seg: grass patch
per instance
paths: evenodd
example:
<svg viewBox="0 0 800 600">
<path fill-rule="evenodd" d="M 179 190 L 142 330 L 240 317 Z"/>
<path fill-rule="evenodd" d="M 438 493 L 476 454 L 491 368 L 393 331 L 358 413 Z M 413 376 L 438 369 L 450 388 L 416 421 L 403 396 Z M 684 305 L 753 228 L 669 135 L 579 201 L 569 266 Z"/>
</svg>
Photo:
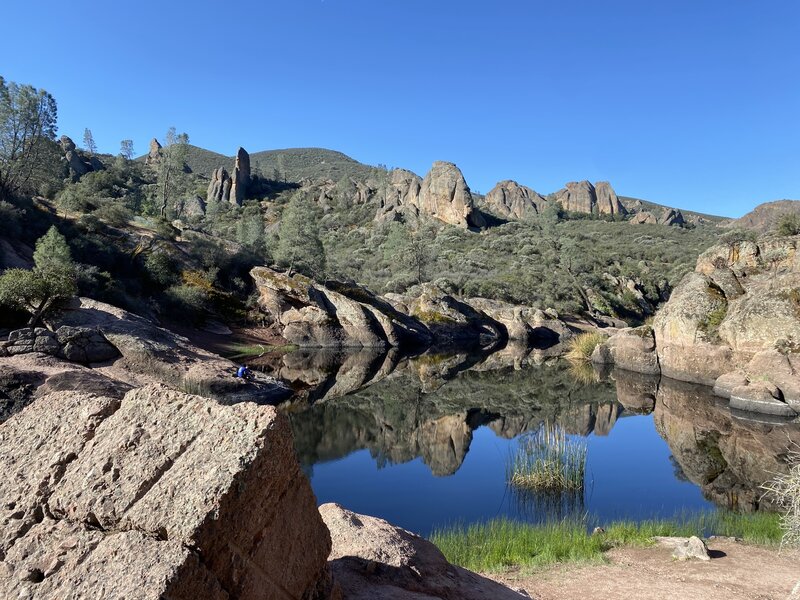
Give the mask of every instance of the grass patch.
<svg viewBox="0 0 800 600">
<path fill-rule="evenodd" d="M 508 482 L 515 487 L 546 492 L 583 491 L 587 449 L 586 440 L 579 438 L 572 438 L 557 424 L 546 423 L 537 431 L 520 437 L 515 450 L 510 455 L 506 466 Z"/>
<path fill-rule="evenodd" d="M 717 511 L 681 516 L 668 520 L 650 520 L 641 522 L 617 521 L 605 525 L 605 532 L 592 535 L 588 530 L 594 523 L 587 519 L 572 519 L 536 525 L 501 519 L 465 526 L 459 526 L 434 531 L 430 538 L 450 562 L 468 569 L 480 572 L 504 570 L 513 567 L 540 567 L 556 563 L 604 562 L 603 553 L 614 547 L 626 545 L 649 546 L 655 536 L 721 535 L 741 538 L 746 542 L 777 546 L 781 539 L 780 516 L 774 513 L 737 514 L 728 512 Z"/>
<path fill-rule="evenodd" d="M 572 338 L 568 341 L 568 350 L 566 357 L 570 360 L 589 360 L 594 350 L 600 343 L 604 342 L 607 336 L 598 332 L 584 332 Z"/>
</svg>

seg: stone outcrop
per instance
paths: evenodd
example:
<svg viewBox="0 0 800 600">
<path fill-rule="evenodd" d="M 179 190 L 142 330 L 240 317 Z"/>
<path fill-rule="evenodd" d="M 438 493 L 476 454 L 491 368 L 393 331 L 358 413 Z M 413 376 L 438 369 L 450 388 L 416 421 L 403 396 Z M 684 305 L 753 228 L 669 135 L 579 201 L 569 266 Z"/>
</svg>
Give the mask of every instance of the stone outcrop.
<svg viewBox="0 0 800 600">
<path fill-rule="evenodd" d="M 206 205 L 228 201 L 230 197 L 231 183 L 231 179 L 227 171 L 224 167 L 219 167 L 212 172 L 211 179 L 207 190 Z"/>
<path fill-rule="evenodd" d="M 471 298 L 465 301 L 468 305 L 481 312 L 504 327 L 506 337 L 510 340 L 529 345 L 546 345 L 551 346 L 564 342 L 573 336 L 574 332 L 555 314 L 548 314 L 542 310 L 524 306 L 516 305 L 498 300 L 482 298 Z"/>
<path fill-rule="evenodd" d="M 474 227 L 479 228 L 485 226 L 485 221 L 474 205 L 472 194 L 461 172 L 455 164 L 447 162 L 437 161 L 422 181 L 419 196 L 419 212 L 424 215 L 433 217 L 449 224 L 464 228 Z"/>
<path fill-rule="evenodd" d="M 247 189 L 250 183 L 251 174 L 250 163 L 250 156 L 241 146 L 237 152 L 233 173 L 231 179 L 231 185 L 229 199 L 229 203 L 241 206 L 244 200 Z"/>
<path fill-rule="evenodd" d="M 778 200 L 776 201 L 768 202 L 758 205 L 750 212 L 738 219 L 732 220 L 724 226 L 727 228 L 739 228 L 750 229 L 763 234 L 775 229 L 779 221 L 783 216 L 793 214 L 800 214 L 800 200 Z"/>
<path fill-rule="evenodd" d="M 100 330 L 95 328 L 62 326 L 53 332 L 43 328 L 28 328 L 12 331 L 7 341 L 0 343 L 0 356 L 10 356 L 35 352 L 52 355 L 66 360 L 85 364 L 103 362 L 118 357 L 120 352 L 103 336 Z"/>
<path fill-rule="evenodd" d="M 642 326 L 637 328 L 625 328 L 614 333 L 607 339 L 596 347 L 591 357 L 592 362 L 598 364 L 613 364 L 618 368 L 648 375 L 657 375 L 661 372 L 652 328 L 648 326 Z"/>
<path fill-rule="evenodd" d="M 800 267 L 797 251 L 798 238 L 764 238 L 757 243 L 747 242 L 712 247 L 699 257 L 695 272 L 688 274 L 676 289 L 669 301 L 658 313 L 653 324 L 662 373 L 673 378 L 714 386 L 721 395 L 731 399 L 731 407 L 773 414 L 793 415 L 800 401 L 800 365 L 794 351 L 800 344 Z M 765 381 L 775 387 L 767 389 L 760 383 Z"/>
<path fill-rule="evenodd" d="M 161 160 L 162 154 L 162 146 L 156 138 L 154 138 L 149 142 L 149 147 L 148 154 L 145 159 L 145 164 L 149 166 L 155 166 Z"/>
<path fill-rule="evenodd" d="M 305 347 L 378 347 L 428 344 L 431 339 L 430 332 L 417 321 L 398 311 L 386 301 L 357 285 L 330 281 L 326 287 L 298 274 L 291 276 L 263 267 L 256 267 L 250 271 L 260 295 L 260 304 L 279 329 L 279 333 L 289 342 Z"/>
<path fill-rule="evenodd" d="M 631 218 L 629 222 L 635 224 L 658 224 L 658 220 L 652 212 L 648 211 L 641 211 L 634 214 Z"/>
<path fill-rule="evenodd" d="M 74 182 L 87 173 L 104 169 L 103 163 L 96 157 L 92 156 L 88 157 L 78 150 L 73 140 L 64 134 L 59 140 L 59 144 L 64 155 L 63 159 L 68 169 L 70 178 Z"/>
<path fill-rule="evenodd" d="M 498 216 L 505 219 L 519 220 L 531 218 L 541 213 L 546 203 L 545 198 L 535 191 L 512 180 L 505 180 L 498 183 L 485 197 L 486 205 Z"/>
<path fill-rule="evenodd" d="M 407 599 L 438 598 L 444 600 L 517 600 L 529 597 L 495 582 L 449 563 L 435 545 L 424 539 L 378 518 L 357 514 L 332 503 L 320 506 L 319 511 L 331 533 L 332 547 L 329 562 L 333 577 L 343 597 L 349 600 L 371 600 L 377 598 Z"/>
<path fill-rule="evenodd" d="M 213 401 L 153 385 L 128 392 L 121 400 L 80 392 L 54 392 L 38 400 L 0 427 L 0 457 L 5 470 L 0 486 L 0 596 L 10 598 L 72 598 L 91 597 L 156 599 L 316 597 L 327 577 L 326 560 L 332 544 L 317 510 L 313 493 L 296 460 L 288 423 L 274 408 L 247 403 L 224 407 Z"/>
<path fill-rule="evenodd" d="M 627 210 L 619 199 L 611 186 L 609 182 L 598 182 L 593 186 L 589 181 L 568 182 L 564 188 L 555 193 L 554 200 L 560 203 L 563 209 L 570 212 L 607 215 L 627 215 Z"/>
<path fill-rule="evenodd" d="M 415 219 L 419 216 L 420 196 L 423 180 L 413 172 L 403 169 L 393 169 L 390 174 L 388 181 L 379 200 L 379 207 L 375 217 L 375 221 L 399 221 L 404 219 Z"/>
<path fill-rule="evenodd" d="M 177 218 L 183 218 L 202 217 L 206 212 L 207 202 L 200 196 L 195 195 L 181 199 L 176 202 L 175 210 Z"/>
<path fill-rule="evenodd" d="M 224 403 L 247 401 L 271 403 L 281 400 L 290 394 L 289 388 L 270 377 L 255 372 L 253 381 L 245 382 L 234 377 L 236 364 L 195 346 L 186 339 L 156 325 L 144 318 L 104 303 L 81 297 L 68 307 L 56 324 L 58 332 L 62 326 L 87 329 L 101 334 L 121 356 L 107 367 L 114 377 L 135 385 L 159 381 L 179 388 L 197 390 Z"/>
<path fill-rule="evenodd" d="M 686 222 L 681 212 L 681 211 L 671 208 L 665 208 L 663 211 L 661 216 L 658 220 L 658 224 L 669 226 L 682 226 L 686 224 Z"/>
</svg>

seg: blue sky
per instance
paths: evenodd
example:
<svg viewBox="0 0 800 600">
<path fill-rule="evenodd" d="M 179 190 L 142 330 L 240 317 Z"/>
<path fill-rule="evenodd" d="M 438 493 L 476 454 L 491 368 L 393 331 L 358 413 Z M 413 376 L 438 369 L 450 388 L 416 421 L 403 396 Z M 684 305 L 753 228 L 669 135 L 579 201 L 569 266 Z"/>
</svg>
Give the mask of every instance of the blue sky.
<svg viewBox="0 0 800 600">
<path fill-rule="evenodd" d="M 740 0 L 545 0 L 297 0 L 250 2 L 173 1 L 101 2 L 47 0 L 34 2 L 14 1 L 3 7 L 4 32 L 0 39 L 0 76 L 48 89 L 58 100 L 60 130 L 80 142 L 84 128 L 89 126 L 101 151 L 118 152 L 120 139 L 131 138 L 140 154 L 171 125 L 189 133 L 191 143 L 231 155 L 240 144 L 249 150 L 310 146 L 338 149 L 365 163 L 407 167 L 423 175 L 435 159 L 458 163 L 472 189 L 485 193 L 500 179 L 514 179 L 546 194 L 575 179 L 610 180 L 619 193 L 710 213 L 738 216 L 762 201 L 800 196 L 800 1 Z"/>
</svg>

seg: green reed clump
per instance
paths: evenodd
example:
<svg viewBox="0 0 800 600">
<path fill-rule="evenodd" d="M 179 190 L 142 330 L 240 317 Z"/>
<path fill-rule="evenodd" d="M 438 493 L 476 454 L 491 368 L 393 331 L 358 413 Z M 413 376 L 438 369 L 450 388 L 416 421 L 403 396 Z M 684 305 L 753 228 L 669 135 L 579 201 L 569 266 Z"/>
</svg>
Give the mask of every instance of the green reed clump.
<svg viewBox="0 0 800 600">
<path fill-rule="evenodd" d="M 521 436 L 515 449 L 511 454 L 506 466 L 508 483 L 519 488 L 546 492 L 583 491 L 587 453 L 586 440 L 572 438 L 557 424 L 545 423 L 538 431 Z"/>
<path fill-rule="evenodd" d="M 570 339 L 567 343 L 568 350 L 566 354 L 566 359 L 577 361 L 589 360 L 596 347 L 607 339 L 607 335 L 597 332 L 584 332 Z"/>
</svg>

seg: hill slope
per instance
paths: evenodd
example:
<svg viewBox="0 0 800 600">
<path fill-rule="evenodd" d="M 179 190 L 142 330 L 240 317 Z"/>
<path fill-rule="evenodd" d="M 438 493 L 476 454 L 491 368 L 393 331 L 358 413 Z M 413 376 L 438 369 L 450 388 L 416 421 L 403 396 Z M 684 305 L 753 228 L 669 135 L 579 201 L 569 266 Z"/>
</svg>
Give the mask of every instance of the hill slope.
<svg viewBox="0 0 800 600">
<path fill-rule="evenodd" d="M 750 212 L 738 219 L 734 219 L 725 225 L 725 227 L 750 229 L 762 233 L 766 232 L 774 228 L 779 220 L 784 215 L 794 213 L 800 214 L 800 200 L 779 200 L 761 204 L 757 206 Z"/>
</svg>

